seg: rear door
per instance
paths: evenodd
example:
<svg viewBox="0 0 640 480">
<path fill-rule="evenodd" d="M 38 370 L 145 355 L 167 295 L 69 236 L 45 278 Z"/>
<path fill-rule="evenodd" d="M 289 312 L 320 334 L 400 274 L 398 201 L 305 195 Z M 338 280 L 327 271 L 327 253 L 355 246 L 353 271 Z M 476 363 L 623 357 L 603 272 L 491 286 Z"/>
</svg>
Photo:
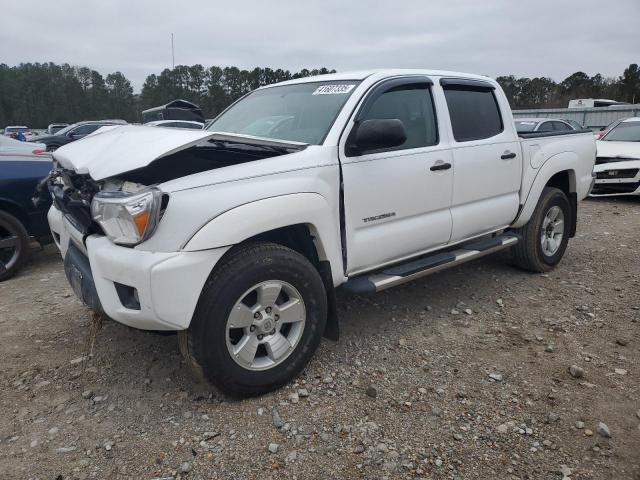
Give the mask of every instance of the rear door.
<svg viewBox="0 0 640 480">
<path fill-rule="evenodd" d="M 362 102 L 342 137 L 340 148 L 343 180 L 347 258 L 347 272 L 351 274 L 366 270 L 446 244 L 449 240 L 451 232 L 450 202 L 453 184 L 452 158 L 446 135 L 440 135 L 431 81 L 427 77 L 415 76 L 384 81 L 372 88 Z M 368 119 L 399 119 L 403 122 L 407 136 L 405 143 L 397 147 L 358 154 L 345 154 L 345 144 L 354 125 Z"/>
<path fill-rule="evenodd" d="M 519 191 L 521 183 L 522 167 L 521 149 L 509 116 L 507 127 L 501 113 L 502 109 L 509 108 L 504 97 L 496 95 L 495 88 L 491 83 L 477 80 L 442 78 L 440 82 L 443 88 L 449 113 L 452 135 L 452 145 L 455 168 L 451 212 L 453 224 L 451 242 L 463 240 L 508 226 L 516 217 L 519 206 Z"/>
</svg>

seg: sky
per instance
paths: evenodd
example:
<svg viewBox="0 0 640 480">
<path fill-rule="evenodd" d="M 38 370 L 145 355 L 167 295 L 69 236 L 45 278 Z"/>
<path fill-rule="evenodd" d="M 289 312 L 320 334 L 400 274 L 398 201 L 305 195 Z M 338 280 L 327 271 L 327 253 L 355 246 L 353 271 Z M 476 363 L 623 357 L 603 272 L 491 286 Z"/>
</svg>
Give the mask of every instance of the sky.
<svg viewBox="0 0 640 480">
<path fill-rule="evenodd" d="M 630 63 L 640 63 L 640 0 L 422 0 L 369 1 L 365 0 L 225 0 L 87 0 L 32 0 L 8 2 L 0 8 L 0 63 L 15 65 L 24 62 L 54 62 L 89 67 L 105 75 L 119 70 L 132 81 L 135 91 L 139 91 L 147 75 L 171 67 L 171 33 L 175 33 L 175 65 L 234 66 L 249 69 L 256 66 L 296 70 L 325 67 L 343 71 L 377 68 L 420 68 L 452 70 L 490 75 L 545 76 L 560 81 L 575 71 L 583 71 L 590 75 L 619 76 Z"/>
</svg>

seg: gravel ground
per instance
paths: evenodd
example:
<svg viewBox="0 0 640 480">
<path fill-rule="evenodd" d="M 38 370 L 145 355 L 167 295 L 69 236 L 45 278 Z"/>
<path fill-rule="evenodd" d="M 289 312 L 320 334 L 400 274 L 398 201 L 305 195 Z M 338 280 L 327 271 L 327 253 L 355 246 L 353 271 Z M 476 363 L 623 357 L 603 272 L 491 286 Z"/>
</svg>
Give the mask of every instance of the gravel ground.
<svg viewBox="0 0 640 480">
<path fill-rule="evenodd" d="M 640 209 L 639 200 L 601 200 L 582 203 L 578 231 L 561 266 L 547 275 L 529 274 L 509 267 L 503 255 L 486 258 L 371 297 L 339 296 L 342 330 L 338 344 L 325 340 L 308 369 L 291 385 L 271 394 L 246 400 L 230 400 L 197 380 L 180 358 L 175 337 L 137 331 L 107 320 L 97 333 L 92 356 L 85 362 L 92 315 L 71 295 L 55 248 L 45 247 L 19 276 L 0 285 L 0 477 L 9 479 L 126 478 L 146 479 L 361 478 L 449 478 L 640 479 L 640 264 L 638 260 Z"/>
</svg>

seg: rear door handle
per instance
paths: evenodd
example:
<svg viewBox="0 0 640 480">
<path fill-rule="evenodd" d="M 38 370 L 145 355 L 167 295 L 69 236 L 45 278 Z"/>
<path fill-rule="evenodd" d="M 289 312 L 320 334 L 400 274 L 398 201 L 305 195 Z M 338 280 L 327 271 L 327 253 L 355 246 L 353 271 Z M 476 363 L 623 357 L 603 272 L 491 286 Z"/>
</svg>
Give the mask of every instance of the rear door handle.
<svg viewBox="0 0 640 480">
<path fill-rule="evenodd" d="M 512 159 L 516 157 L 516 153 L 506 151 L 501 157 L 502 160 L 507 160 Z"/>
<path fill-rule="evenodd" d="M 436 171 L 447 170 L 451 168 L 453 166 L 449 163 L 441 162 L 437 163 L 430 167 L 431 172 L 432 171 Z"/>
</svg>

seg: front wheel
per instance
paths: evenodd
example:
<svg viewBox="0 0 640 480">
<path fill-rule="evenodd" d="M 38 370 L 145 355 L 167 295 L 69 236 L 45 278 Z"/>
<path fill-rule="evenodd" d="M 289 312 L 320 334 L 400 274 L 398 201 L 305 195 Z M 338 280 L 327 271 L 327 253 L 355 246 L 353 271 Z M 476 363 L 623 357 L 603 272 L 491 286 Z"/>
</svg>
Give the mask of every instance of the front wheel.
<svg viewBox="0 0 640 480">
<path fill-rule="evenodd" d="M 532 217 L 526 225 L 514 231 L 521 236 L 521 240 L 513 249 L 515 265 L 526 270 L 540 273 L 549 271 L 559 263 L 563 256 L 568 245 L 571 217 L 571 206 L 566 195 L 562 190 L 547 186 L 543 191 Z"/>
<path fill-rule="evenodd" d="M 326 294 L 320 274 L 305 257 L 286 247 L 271 243 L 258 243 L 240 247 L 228 254 L 216 268 L 204 287 L 189 329 L 179 334 L 179 344 L 185 358 L 211 382 L 223 391 L 234 396 L 261 394 L 280 387 L 295 377 L 309 362 L 320 342 L 326 323 L 327 311 Z"/>
<path fill-rule="evenodd" d="M 29 237 L 27 232 L 21 222 L 14 216 L 0 210 L 0 282 L 12 277 L 27 260 L 29 253 Z"/>
</svg>

